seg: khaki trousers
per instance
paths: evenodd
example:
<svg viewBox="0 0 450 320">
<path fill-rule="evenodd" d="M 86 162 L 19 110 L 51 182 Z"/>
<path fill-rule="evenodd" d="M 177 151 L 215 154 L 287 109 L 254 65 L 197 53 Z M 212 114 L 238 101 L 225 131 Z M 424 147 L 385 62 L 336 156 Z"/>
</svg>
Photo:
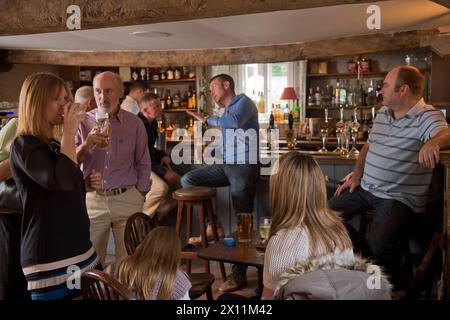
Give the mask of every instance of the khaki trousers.
<svg viewBox="0 0 450 320">
<path fill-rule="evenodd" d="M 101 196 L 94 191 L 86 193 L 86 201 L 87 209 L 90 220 L 90 237 L 97 254 L 102 264 L 105 265 L 106 252 L 110 229 L 112 228 L 114 238 L 116 262 L 118 262 L 127 256 L 124 241 L 124 230 L 128 217 L 137 212 L 141 211 L 144 198 L 140 192 L 135 187 L 131 187 L 125 192 L 121 194 L 113 196 Z"/>
<path fill-rule="evenodd" d="M 151 179 L 152 183 L 151 190 L 147 193 L 145 201 L 142 210 L 143 212 L 151 217 L 158 213 L 159 219 L 168 214 L 176 205 L 177 201 L 172 198 L 172 194 L 171 190 L 181 187 L 179 185 L 171 187 L 162 178 L 152 171 L 151 172 Z"/>
</svg>

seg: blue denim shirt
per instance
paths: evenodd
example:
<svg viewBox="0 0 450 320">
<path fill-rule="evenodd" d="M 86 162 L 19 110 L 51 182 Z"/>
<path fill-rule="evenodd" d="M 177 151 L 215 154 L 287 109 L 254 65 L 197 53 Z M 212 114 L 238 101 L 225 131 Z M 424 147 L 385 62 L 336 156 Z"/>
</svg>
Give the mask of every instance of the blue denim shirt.
<svg viewBox="0 0 450 320">
<path fill-rule="evenodd" d="M 244 94 L 240 94 L 235 96 L 225 110 L 224 114 L 220 117 L 212 117 L 207 120 L 208 125 L 219 126 L 222 132 L 222 144 L 223 148 L 224 162 L 228 164 L 239 163 L 255 163 L 259 158 L 258 154 L 259 136 L 259 128 L 257 108 L 252 100 Z"/>
</svg>

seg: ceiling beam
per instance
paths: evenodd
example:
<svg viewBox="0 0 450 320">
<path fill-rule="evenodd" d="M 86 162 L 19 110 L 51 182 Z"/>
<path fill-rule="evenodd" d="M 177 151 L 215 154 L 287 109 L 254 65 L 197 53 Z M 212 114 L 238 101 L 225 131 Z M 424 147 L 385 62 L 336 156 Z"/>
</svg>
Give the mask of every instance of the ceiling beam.
<svg viewBox="0 0 450 320">
<path fill-rule="evenodd" d="M 309 59 L 316 59 L 332 57 L 372 53 L 386 51 L 406 50 L 430 46 L 431 41 L 437 37 L 440 32 L 436 29 L 423 31 L 411 31 L 392 34 L 378 34 L 355 36 L 350 37 L 281 45 L 247 47 L 237 48 L 195 50 L 163 51 L 125 51 L 103 52 L 83 52 L 32 50 L 7 50 L 6 62 L 11 63 L 44 64 L 82 66 L 134 66 L 138 67 L 177 66 L 199 66 L 229 64 L 275 62 Z"/>
<path fill-rule="evenodd" d="M 448 0 L 431 0 L 431 1 L 439 4 L 450 9 L 450 1 Z"/>
<path fill-rule="evenodd" d="M 81 30 L 112 27 L 188 20 L 230 16 L 284 10 L 304 9 L 349 4 L 358 4 L 376 2 L 371 0 L 227 0 L 226 2 L 214 0 L 154 0 L 150 1 L 140 0 L 106 0 L 102 1 L 80 0 L 17 0 L 15 1 L 0 1 L 0 36 L 69 31 L 66 25 L 67 19 L 72 14 L 67 14 L 67 7 L 74 4 L 79 6 L 81 14 Z"/>
</svg>

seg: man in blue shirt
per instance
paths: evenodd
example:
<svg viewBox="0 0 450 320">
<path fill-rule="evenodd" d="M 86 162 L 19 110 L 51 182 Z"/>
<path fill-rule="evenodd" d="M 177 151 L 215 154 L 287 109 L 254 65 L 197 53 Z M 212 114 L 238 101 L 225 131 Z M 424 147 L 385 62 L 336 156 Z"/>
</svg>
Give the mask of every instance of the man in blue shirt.
<svg viewBox="0 0 450 320">
<path fill-rule="evenodd" d="M 235 95 L 233 78 L 225 74 L 219 74 L 210 79 L 210 93 L 215 102 L 225 109 L 224 114 L 220 117 L 204 117 L 194 112 L 186 111 L 198 121 L 205 122 L 209 125 L 220 127 L 222 132 L 223 164 L 212 164 L 190 171 L 181 178 L 182 187 L 197 186 L 217 187 L 230 186 L 232 201 L 235 213 L 253 212 L 254 197 L 259 176 L 258 155 L 258 137 L 259 129 L 257 108 L 251 99 L 244 94 Z M 233 272 L 218 290 L 225 292 L 237 290 L 246 284 L 246 274 L 247 266 L 239 265 L 233 265 Z M 201 237 L 190 238 L 190 244 L 201 244 Z M 219 224 L 219 236 L 224 234 L 223 229 Z M 211 231 L 207 229 L 207 234 L 212 235 Z"/>
</svg>

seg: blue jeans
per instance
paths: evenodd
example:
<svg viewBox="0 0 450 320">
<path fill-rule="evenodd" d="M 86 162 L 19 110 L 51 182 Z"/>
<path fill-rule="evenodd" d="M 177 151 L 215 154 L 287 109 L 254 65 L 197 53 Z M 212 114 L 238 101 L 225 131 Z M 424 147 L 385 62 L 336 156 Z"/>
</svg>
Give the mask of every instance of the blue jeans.
<svg viewBox="0 0 450 320">
<path fill-rule="evenodd" d="M 182 187 L 197 186 L 220 187 L 229 186 L 232 199 L 233 208 L 235 213 L 242 212 L 253 212 L 254 202 L 254 198 L 259 177 L 259 165 L 239 164 L 214 164 L 198 168 L 187 173 L 181 177 L 181 183 Z M 243 265 L 232 265 L 233 274 L 246 274 L 247 266 Z"/>
<path fill-rule="evenodd" d="M 344 221 L 347 222 L 352 219 L 355 215 L 363 213 L 369 208 L 374 208 L 372 224 L 368 233 L 367 240 L 347 223 L 346 225 L 353 243 L 356 252 L 360 251 L 364 257 L 371 257 L 372 253 L 375 261 L 383 267 L 394 283 L 399 280 L 400 272 L 400 266 L 402 262 L 402 253 L 399 245 L 399 241 L 407 237 L 408 228 L 414 217 L 414 212 L 406 205 L 396 200 L 379 198 L 366 191 L 359 186 L 352 194 L 347 190 L 339 196 L 329 200 L 329 205 L 332 210 L 340 211 Z"/>
</svg>

